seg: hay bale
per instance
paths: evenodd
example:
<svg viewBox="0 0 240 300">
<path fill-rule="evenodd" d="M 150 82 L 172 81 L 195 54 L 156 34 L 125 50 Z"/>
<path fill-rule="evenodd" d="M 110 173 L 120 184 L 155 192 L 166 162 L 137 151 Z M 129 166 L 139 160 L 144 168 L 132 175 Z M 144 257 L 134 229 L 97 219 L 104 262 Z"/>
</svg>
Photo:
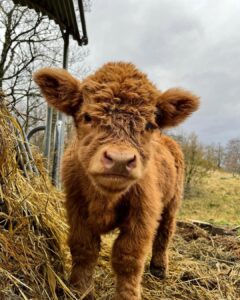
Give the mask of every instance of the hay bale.
<svg viewBox="0 0 240 300">
<path fill-rule="evenodd" d="M 75 298 L 65 283 L 65 271 L 66 255 L 64 247 L 68 228 L 65 219 L 63 205 L 62 206 L 63 195 L 53 187 L 43 166 L 42 159 L 37 159 L 40 175 L 29 174 L 28 178 L 25 177 L 17 161 L 17 137 L 14 130 L 18 124 L 1 103 L 0 110 L 0 227 L 0 299 L 71 299 Z"/>
</svg>

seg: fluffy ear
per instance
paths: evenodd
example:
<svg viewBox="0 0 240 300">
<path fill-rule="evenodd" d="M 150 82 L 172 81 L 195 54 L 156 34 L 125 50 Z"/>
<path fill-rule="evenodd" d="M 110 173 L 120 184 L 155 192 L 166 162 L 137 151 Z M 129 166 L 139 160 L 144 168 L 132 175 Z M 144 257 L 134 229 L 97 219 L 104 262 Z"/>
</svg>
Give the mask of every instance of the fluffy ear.
<svg viewBox="0 0 240 300">
<path fill-rule="evenodd" d="M 63 69 L 51 68 L 43 68 L 38 71 L 34 74 L 33 78 L 37 85 L 39 86 L 42 93 L 49 105 L 54 107 L 56 109 L 69 115 L 74 115 L 74 114 L 81 104 L 82 101 L 81 98 L 80 81 L 73 77 L 70 73 Z"/>
<path fill-rule="evenodd" d="M 159 101 L 157 105 L 156 122 L 160 128 L 171 127 L 176 126 L 187 118 L 190 114 L 198 109 L 199 105 L 199 98 L 191 93 L 182 89 L 176 88 L 174 89 L 170 89 L 160 95 Z"/>
</svg>

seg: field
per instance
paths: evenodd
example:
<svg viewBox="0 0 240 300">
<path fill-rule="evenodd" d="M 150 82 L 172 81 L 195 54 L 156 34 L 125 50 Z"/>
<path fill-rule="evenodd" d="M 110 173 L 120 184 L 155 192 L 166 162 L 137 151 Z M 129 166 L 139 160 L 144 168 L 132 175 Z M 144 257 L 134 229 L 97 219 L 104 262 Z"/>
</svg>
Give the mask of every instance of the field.
<svg viewBox="0 0 240 300">
<path fill-rule="evenodd" d="M 196 219 L 205 221 L 217 224 L 236 226 L 240 224 L 240 177 L 233 177 L 232 174 L 217 171 L 211 173 L 205 181 L 204 185 L 198 196 L 193 197 L 190 199 L 184 199 L 180 213 L 179 217 L 184 220 L 191 219 Z"/>
</svg>

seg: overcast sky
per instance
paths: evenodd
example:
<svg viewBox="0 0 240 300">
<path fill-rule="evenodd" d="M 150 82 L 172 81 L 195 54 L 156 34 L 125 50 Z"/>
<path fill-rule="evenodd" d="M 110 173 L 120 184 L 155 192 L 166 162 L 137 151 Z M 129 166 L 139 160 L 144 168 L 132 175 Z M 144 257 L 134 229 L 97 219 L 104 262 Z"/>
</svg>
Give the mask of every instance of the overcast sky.
<svg viewBox="0 0 240 300">
<path fill-rule="evenodd" d="M 85 63 L 91 66 L 92 72 L 106 62 L 123 60 L 133 62 L 138 68 L 147 73 L 150 79 L 162 90 L 172 87 L 182 87 L 192 91 L 201 97 L 201 109 L 185 122 L 181 128 L 187 132 L 196 132 L 202 142 L 209 143 L 218 142 L 225 143 L 232 138 L 240 137 L 240 0 L 234 0 L 109 0 L 92 0 L 92 7 L 91 12 L 86 14 L 86 18 L 89 41 L 90 55 L 86 58 Z"/>
</svg>

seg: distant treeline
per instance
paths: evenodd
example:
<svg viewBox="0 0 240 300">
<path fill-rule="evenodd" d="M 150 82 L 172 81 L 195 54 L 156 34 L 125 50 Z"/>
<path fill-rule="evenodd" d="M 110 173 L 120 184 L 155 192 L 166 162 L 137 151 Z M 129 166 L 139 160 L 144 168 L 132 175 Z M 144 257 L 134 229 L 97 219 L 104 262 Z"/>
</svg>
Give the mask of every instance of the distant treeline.
<svg viewBox="0 0 240 300">
<path fill-rule="evenodd" d="M 204 179 L 208 176 L 211 171 L 218 170 L 223 170 L 231 173 L 235 176 L 240 175 L 240 139 L 237 138 L 229 140 L 226 146 L 222 146 L 220 143 L 218 144 L 205 145 L 201 144 L 196 134 L 193 133 L 189 135 L 185 134 L 173 135 L 173 138 L 178 141 L 181 145 L 185 158 L 185 194 L 190 196 L 193 191 L 202 186 Z"/>
</svg>

